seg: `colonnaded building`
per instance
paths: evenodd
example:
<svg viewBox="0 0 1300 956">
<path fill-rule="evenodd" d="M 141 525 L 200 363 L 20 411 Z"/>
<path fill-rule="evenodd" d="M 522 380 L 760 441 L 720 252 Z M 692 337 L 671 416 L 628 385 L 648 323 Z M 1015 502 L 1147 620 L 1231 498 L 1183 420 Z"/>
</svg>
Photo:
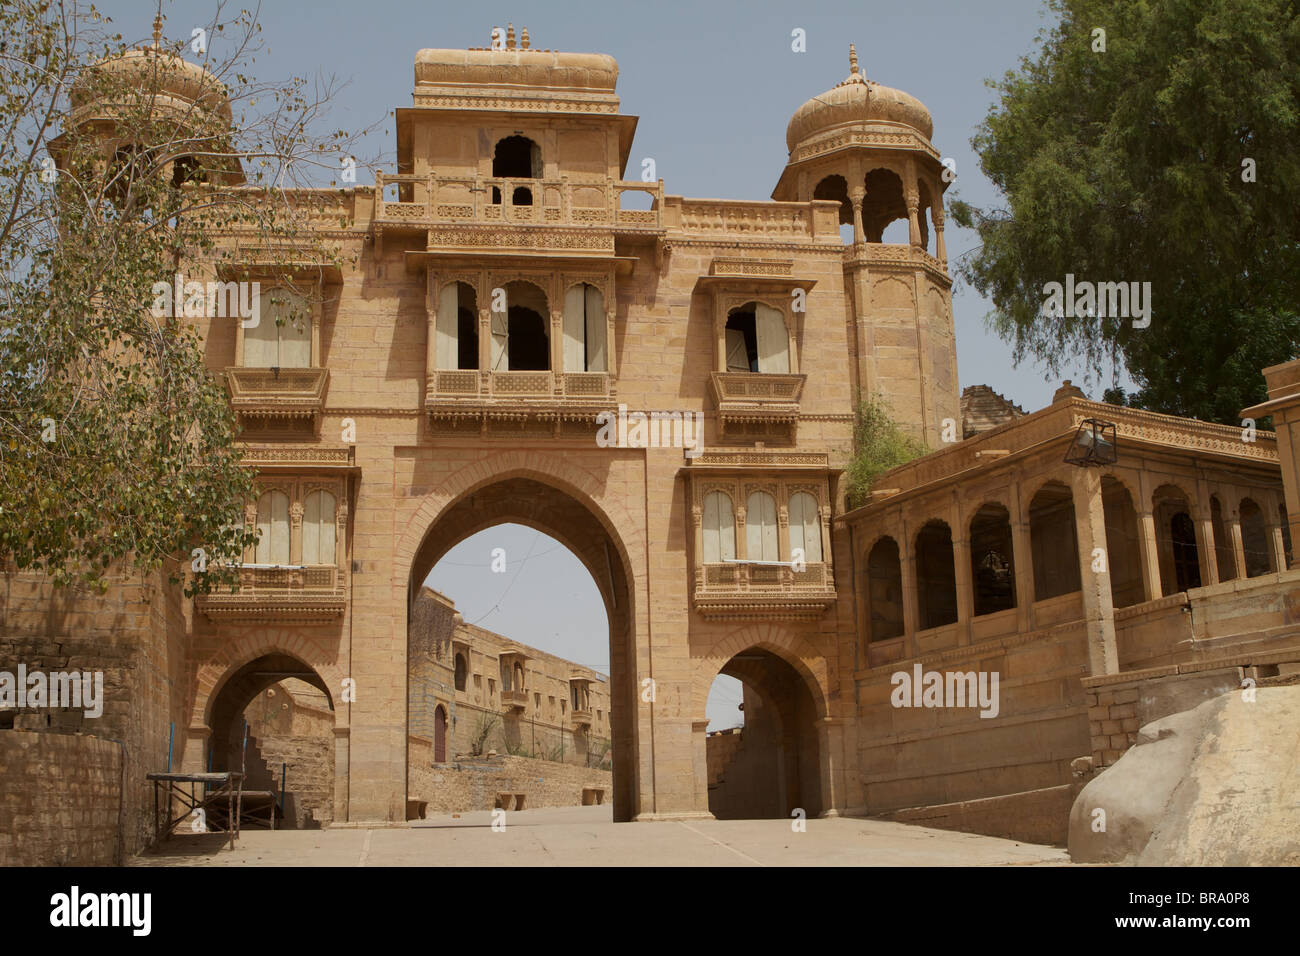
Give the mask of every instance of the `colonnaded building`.
<svg viewBox="0 0 1300 956">
<path fill-rule="evenodd" d="M 636 177 L 635 117 L 621 112 L 613 57 L 538 49 L 511 29 L 501 47 L 417 52 L 412 106 L 396 110 L 397 171 L 367 186 L 296 193 L 316 237 L 338 248 L 334 260 L 302 263 L 276 303 L 311 317 L 283 324 L 197 319 L 213 373 L 224 376 L 261 489 L 245 520 L 264 532 L 235 592 L 185 601 L 173 587 L 125 581 L 105 599 L 53 594 L 41 578 L 11 572 L 4 581 L 3 660 L 105 668 L 114 687 L 99 733 L 125 742 L 132 810 L 145 825 L 143 774 L 166 764 L 170 724 L 179 767 L 207 769 L 226 716 L 290 673 L 323 690 L 333 714 L 334 822 L 405 820 L 412 731 L 413 612 L 428 572 L 460 540 L 506 521 L 541 530 L 567 545 L 589 570 L 608 611 L 614 819 L 621 821 L 747 815 L 916 813 L 941 824 L 1059 840 L 1076 777 L 1114 762 L 1142 723 L 1212 686 L 1234 687 L 1247 670 L 1263 679 L 1300 659 L 1300 579 L 1290 548 L 1300 504 L 1283 486 L 1276 436 L 1098 404 L 1067 383 L 1050 406 L 1026 415 L 985 388 L 959 395 L 942 196 L 946 185 L 928 110 L 914 97 L 867 79 L 854 56 L 845 80 L 801 105 L 786 126 L 789 157 L 769 200 L 691 199 Z M 935 451 L 877 480 L 869 501 L 845 502 L 858 398 L 874 394 Z M 211 76 L 171 55 L 147 48 L 110 65 L 162 78 L 168 100 L 213 111 Z M 739 743 L 706 736 L 705 699 L 720 672 L 743 682 L 748 723 Z M 934 708 L 918 687 L 926 672 L 969 673 L 972 701 Z M 233 238 L 243 275 L 256 276 L 267 251 Z M 1063 460 L 1102 446 L 1118 452 L 1087 468 Z M 891 700 L 900 672 L 919 679 L 915 699 Z M 980 679 L 998 677 L 994 706 L 974 706 Z M 540 704 L 524 682 L 511 706 L 526 717 Z M 907 222 L 906 242 L 881 241 L 893 222 Z M 90 102 L 77 115 L 88 125 L 109 112 Z M 1286 411 L 1291 381 L 1264 414 Z"/>
</svg>

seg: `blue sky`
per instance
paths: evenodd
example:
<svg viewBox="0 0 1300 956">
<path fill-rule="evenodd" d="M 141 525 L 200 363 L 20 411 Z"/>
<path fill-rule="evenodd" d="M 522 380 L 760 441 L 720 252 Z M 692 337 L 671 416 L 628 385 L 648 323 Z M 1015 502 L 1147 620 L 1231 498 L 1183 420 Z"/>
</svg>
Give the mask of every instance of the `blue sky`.
<svg viewBox="0 0 1300 956">
<path fill-rule="evenodd" d="M 1041 0 L 913 0 L 886 2 L 679 2 L 631 3 L 566 0 L 557 3 L 475 4 L 376 0 L 316 7 L 286 0 L 266 0 L 258 11 L 265 48 L 251 68 L 260 81 L 329 75 L 345 83 L 334 100 L 327 126 L 357 130 L 412 102 L 413 59 L 418 48 L 487 46 L 493 25 L 528 27 L 534 47 L 612 54 L 619 62 L 622 111 L 640 116 L 628 176 L 636 179 L 642 158 L 652 157 L 669 194 L 742 199 L 768 199 L 786 161 L 785 130 L 789 117 L 805 100 L 832 87 L 849 73 L 848 43 L 855 42 L 865 74 L 874 81 L 905 90 L 925 103 L 934 118 L 934 142 L 942 156 L 955 159 L 958 179 L 947 192 L 986 208 L 1000 204 L 995 189 L 981 174 L 969 140 L 994 99 L 985 82 L 1015 68 L 1053 16 Z M 451 550 L 428 582 L 454 599 L 470 621 L 593 667 L 607 666 L 608 650 L 603 608 L 587 572 L 557 543 L 526 528 L 505 526 L 482 533 Z M 953 294 L 960 385 L 988 384 L 1029 411 L 1047 404 L 1060 381 L 1030 363 L 1014 368 L 1006 345 L 984 328 L 990 304 L 959 282 Z M 108 0 L 98 5 L 130 40 L 149 36 L 156 5 L 148 0 Z M 179 0 L 163 4 L 168 38 L 181 39 L 214 18 L 215 0 Z M 392 121 L 366 145 L 394 171 Z M 949 259 L 956 261 L 977 239 L 948 220 Z M 522 561 L 502 575 L 489 571 L 491 548 L 499 546 Z M 1095 398 L 1107 383 L 1085 383 L 1085 368 L 1063 370 Z M 791 32 L 805 30 L 807 52 L 791 52 Z M 735 711 L 709 710 L 726 726 Z M 213 57 L 229 39 L 213 37 Z"/>
</svg>

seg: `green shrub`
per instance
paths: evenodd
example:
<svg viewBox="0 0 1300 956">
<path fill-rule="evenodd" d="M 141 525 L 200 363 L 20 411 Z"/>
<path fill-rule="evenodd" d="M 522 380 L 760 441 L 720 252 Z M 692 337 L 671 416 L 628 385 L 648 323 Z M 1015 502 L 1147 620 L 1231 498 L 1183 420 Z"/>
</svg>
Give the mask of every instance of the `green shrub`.
<svg viewBox="0 0 1300 956">
<path fill-rule="evenodd" d="M 928 453 L 929 449 L 923 442 L 907 434 L 894 419 L 884 401 L 878 397 L 860 401 L 854 437 L 854 457 L 847 470 L 847 492 L 851 508 L 866 504 L 871 485 L 882 473 Z"/>
</svg>

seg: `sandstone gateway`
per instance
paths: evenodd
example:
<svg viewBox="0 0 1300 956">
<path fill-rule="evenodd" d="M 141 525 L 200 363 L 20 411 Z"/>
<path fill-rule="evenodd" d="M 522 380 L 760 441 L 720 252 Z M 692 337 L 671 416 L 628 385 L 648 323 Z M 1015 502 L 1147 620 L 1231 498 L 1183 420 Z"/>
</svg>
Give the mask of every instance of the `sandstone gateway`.
<svg viewBox="0 0 1300 956">
<path fill-rule="evenodd" d="M 397 170 L 366 186 L 296 193 L 335 260 L 299 264 L 292 293 L 263 284 L 263 321 L 253 329 L 229 318 L 197 318 L 213 372 L 225 378 L 261 488 L 244 519 L 264 532 L 237 591 L 188 601 L 163 583 L 125 580 L 104 599 L 56 594 L 38 575 L 5 577 L 2 659 L 107 671 L 106 715 L 94 727 L 71 715 L 17 716 L 19 730 L 85 730 L 126 744 L 130 851 L 149 833 L 143 773 L 166 766 L 171 726 L 177 767 L 209 768 L 249 700 L 290 676 L 317 687 L 332 718 L 333 821 L 404 821 L 414 772 L 429 770 L 408 697 L 416 600 L 434 563 L 468 535 L 510 521 L 561 540 L 588 568 L 608 610 L 614 819 L 621 821 L 752 815 L 911 813 L 945 825 L 1062 840 L 1073 782 L 1118 758 L 1142 722 L 1186 705 L 1187 688 L 1234 687 L 1246 671 L 1263 679 L 1300 659 L 1300 571 L 1293 570 L 1294 480 L 1284 496 L 1276 436 L 1091 403 L 1068 382 L 1049 407 L 1026 415 L 984 387 L 959 395 L 942 198 L 946 185 L 928 111 L 912 96 L 869 80 L 855 58 L 841 84 L 807 101 L 787 123 L 788 160 L 768 201 L 693 199 L 672 194 L 632 149 L 637 118 L 621 112 L 612 57 L 537 49 L 511 29 L 502 48 L 417 52 L 412 106 L 396 110 Z M 847 502 L 843 483 L 859 396 L 880 395 L 933 453 L 883 476 L 868 501 Z M 893 706 L 896 672 L 998 674 L 997 708 Z M 744 682 L 747 722 L 740 744 L 706 736 L 705 700 L 719 672 Z M 113 66 L 146 71 L 160 61 L 168 98 L 193 103 L 212 78 L 178 58 L 151 48 Z M 1096 469 L 1065 463 L 1087 418 L 1113 424 L 1119 458 Z M 502 704 L 525 718 L 536 705 L 521 652 L 522 682 Z M 310 320 L 279 325 L 264 318 L 294 296 Z M 1295 390 L 1285 369 L 1273 370 L 1278 416 Z M 457 685 L 418 714 L 468 703 Z M 597 440 L 598 422 L 629 421 L 621 440 Z M 633 423 L 656 412 L 657 441 L 638 440 Z M 247 248 L 240 268 L 256 279 L 265 250 Z M 906 221 L 906 242 L 881 241 L 893 222 Z M 676 438 L 702 416 L 703 444 Z M 229 278 L 196 261 L 186 276 Z"/>
</svg>

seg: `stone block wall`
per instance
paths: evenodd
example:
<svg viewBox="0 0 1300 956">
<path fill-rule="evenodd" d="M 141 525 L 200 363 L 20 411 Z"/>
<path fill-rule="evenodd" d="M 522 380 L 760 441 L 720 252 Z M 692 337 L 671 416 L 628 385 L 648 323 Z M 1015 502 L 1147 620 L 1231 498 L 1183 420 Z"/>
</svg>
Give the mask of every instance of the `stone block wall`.
<svg viewBox="0 0 1300 956">
<path fill-rule="evenodd" d="M 605 803 L 611 803 L 613 782 L 611 772 L 531 758 L 510 756 L 484 757 L 435 765 L 431 763 L 429 742 L 411 738 L 409 798 L 426 802 L 428 815 L 494 809 L 497 794 L 502 792 L 526 794 L 525 808 L 572 806 L 582 805 L 583 788 L 603 788 Z"/>
<path fill-rule="evenodd" d="M 1240 653 L 1211 660 L 1171 665 L 1093 678 L 1084 678 L 1082 682 L 1087 700 L 1094 773 L 1114 764 L 1135 741 L 1140 727 L 1171 714 L 1191 709 L 1208 699 L 1229 691 L 1242 689 L 1246 677 L 1258 681 L 1300 664 L 1300 648 L 1285 648 L 1273 651 Z"/>
<path fill-rule="evenodd" d="M 123 750 L 117 743 L 87 735 L 8 730 L 0 733 L 0 855 L 0 866 L 89 866 L 112 865 L 122 862 L 124 849 L 121 828 L 125 814 L 123 784 Z"/>
</svg>

